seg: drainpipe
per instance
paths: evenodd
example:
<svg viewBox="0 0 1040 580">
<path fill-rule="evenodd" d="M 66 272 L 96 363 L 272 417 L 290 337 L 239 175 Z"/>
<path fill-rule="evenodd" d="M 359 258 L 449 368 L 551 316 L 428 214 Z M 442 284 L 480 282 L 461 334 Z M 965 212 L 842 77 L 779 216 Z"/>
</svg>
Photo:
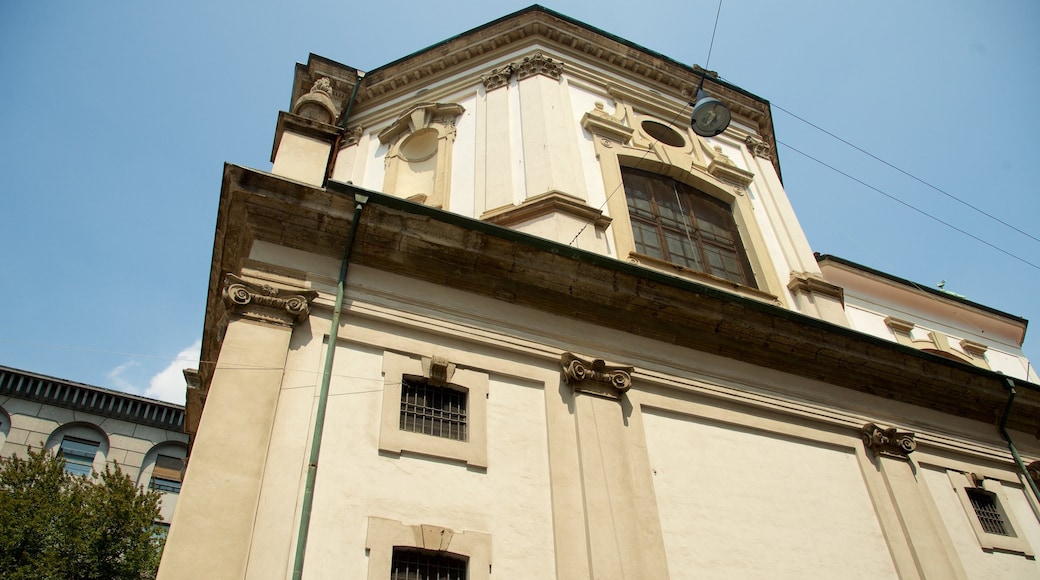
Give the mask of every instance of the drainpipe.
<svg viewBox="0 0 1040 580">
<path fill-rule="evenodd" d="M 354 197 L 355 205 L 353 217 L 343 255 L 337 287 L 337 293 L 319 393 L 314 429 L 312 436 L 307 475 L 304 491 L 292 579 L 299 580 L 302 576 L 313 503 L 313 496 L 324 426 L 331 375 L 345 292 L 345 285 L 351 253 L 362 211 L 368 200 L 367 196 L 355 193 Z M 356 71 L 357 79 L 343 116 L 338 124 L 340 131 L 330 151 L 323 182 L 323 188 L 330 178 L 341 141 L 346 132 L 346 127 L 362 81 L 365 75 L 363 71 Z"/>
<path fill-rule="evenodd" d="M 333 144 L 328 157 L 322 187 L 326 186 L 328 181 L 331 177 L 340 146 L 347 129 L 347 125 L 352 109 L 357 97 L 361 83 L 364 78 L 366 73 L 356 70 L 356 81 L 350 98 L 341 120 L 337 124 L 340 129 Z"/>
<path fill-rule="evenodd" d="M 293 580 L 301 580 L 313 502 L 313 496 L 326 412 L 327 402 L 336 345 L 345 292 L 345 285 L 350 257 L 362 211 L 368 200 L 368 195 L 354 193 L 355 206 L 353 217 L 343 255 L 337 287 L 337 293 L 320 387 L 314 429 L 312 436 L 307 475 L 304 492 L 293 574 Z"/>
<path fill-rule="evenodd" d="M 1035 481 L 1031 477 L 1026 466 L 1006 429 L 1006 425 L 1016 394 L 1014 382 L 1010 377 L 1005 379 L 1009 392 L 1009 398 L 999 427 L 1001 434 L 1007 443 L 1014 459 L 1018 466 L 1028 485 L 1031 489 L 1035 499 L 1040 503 L 1040 492 Z"/>
</svg>

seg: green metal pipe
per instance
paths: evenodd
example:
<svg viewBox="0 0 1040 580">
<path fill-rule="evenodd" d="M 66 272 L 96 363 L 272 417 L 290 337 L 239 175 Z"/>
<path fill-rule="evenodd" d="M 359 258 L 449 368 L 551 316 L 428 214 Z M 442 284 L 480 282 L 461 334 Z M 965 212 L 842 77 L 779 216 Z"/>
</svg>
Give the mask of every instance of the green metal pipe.
<svg viewBox="0 0 1040 580">
<path fill-rule="evenodd" d="M 292 580 L 300 580 L 302 576 L 313 501 L 313 496 L 320 453 L 329 390 L 340 321 L 345 293 L 346 280 L 350 257 L 362 211 L 368 200 L 367 196 L 356 194 L 354 213 L 343 255 L 337 287 L 337 292 L 319 392 L 317 408 L 308 464 L 294 564 Z"/>
<path fill-rule="evenodd" d="M 1002 435 L 1008 445 L 1013 457 L 1021 472 L 1026 482 L 1031 489 L 1035 499 L 1040 503 L 1040 490 L 1035 482 L 1030 475 L 1026 466 L 1006 429 L 1007 420 L 1016 395 L 1016 391 L 1014 382 L 1010 377 L 1005 380 L 1009 390 L 1009 398 L 999 428 Z"/>
</svg>

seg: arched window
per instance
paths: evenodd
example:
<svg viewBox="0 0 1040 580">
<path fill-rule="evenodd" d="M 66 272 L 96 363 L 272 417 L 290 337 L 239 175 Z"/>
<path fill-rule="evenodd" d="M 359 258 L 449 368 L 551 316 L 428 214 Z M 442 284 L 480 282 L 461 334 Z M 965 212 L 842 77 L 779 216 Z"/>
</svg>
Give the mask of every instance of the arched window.
<svg viewBox="0 0 1040 580">
<path fill-rule="evenodd" d="M 108 450 L 108 439 L 104 432 L 94 425 L 83 423 L 70 423 L 62 426 L 53 432 L 49 437 L 46 447 L 55 454 L 63 457 L 66 463 L 65 470 L 77 475 L 90 475 L 92 471 L 103 467 Z"/>
<path fill-rule="evenodd" d="M 756 287 L 754 276 L 730 208 L 727 204 L 688 185 L 672 178 L 641 170 L 622 167 L 622 177 L 632 226 L 636 252 L 746 286 Z"/>
</svg>

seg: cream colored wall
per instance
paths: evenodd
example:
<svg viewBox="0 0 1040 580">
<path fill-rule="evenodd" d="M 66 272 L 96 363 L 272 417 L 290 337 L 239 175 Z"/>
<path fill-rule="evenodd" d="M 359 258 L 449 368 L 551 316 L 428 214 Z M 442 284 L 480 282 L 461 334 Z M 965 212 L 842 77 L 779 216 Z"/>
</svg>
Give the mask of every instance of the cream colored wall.
<svg viewBox="0 0 1040 580">
<path fill-rule="evenodd" d="M 670 570 L 683 577 L 682 571 L 707 570 L 712 578 L 898 578 L 855 456 L 860 441 L 848 436 L 842 448 L 818 441 L 830 437 L 818 432 L 815 439 L 798 439 L 726 425 L 655 409 L 644 410 L 643 418 Z"/>
<path fill-rule="evenodd" d="M 314 185 L 321 186 L 323 182 L 331 144 L 321 140 L 285 131 L 278 146 L 271 172 L 282 177 Z"/>
<path fill-rule="evenodd" d="M 545 417 L 545 385 L 515 376 L 518 370 L 507 364 L 508 376 L 486 368 L 492 374 L 487 402 L 488 469 L 469 468 L 457 462 L 405 452 L 398 456 L 378 451 L 384 349 L 413 356 L 444 353 L 457 365 L 472 366 L 470 353 L 452 350 L 449 342 L 405 325 L 371 325 L 349 320 L 342 334 L 346 340 L 336 350 L 307 557 L 306 578 L 365 577 L 368 564 L 363 547 L 369 517 L 449 527 L 457 533 L 472 531 L 492 534 L 495 576 L 551 578 L 554 574 L 552 520 Z M 324 340 L 314 340 L 298 344 L 291 354 L 274 425 L 246 574 L 250 578 L 284 578 L 290 570 L 300 488 L 315 391 L 323 359 Z M 310 328 L 318 337 L 328 323 L 313 316 Z"/>
</svg>

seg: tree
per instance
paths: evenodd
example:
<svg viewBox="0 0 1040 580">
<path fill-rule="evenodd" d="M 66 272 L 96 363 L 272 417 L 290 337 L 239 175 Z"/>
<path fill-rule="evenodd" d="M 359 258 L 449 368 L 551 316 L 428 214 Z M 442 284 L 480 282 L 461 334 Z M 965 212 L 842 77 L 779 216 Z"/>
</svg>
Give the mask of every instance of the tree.
<svg viewBox="0 0 1040 580">
<path fill-rule="evenodd" d="M 114 462 L 102 472 L 86 476 L 73 475 L 65 471 L 65 460 L 45 450 L 30 451 L 25 459 L 15 456 L 0 460 L 0 577 L 9 580 L 47 580 L 130 579 L 155 578 L 164 540 L 156 533 L 154 522 L 159 518 L 160 495 L 157 491 L 140 489 Z"/>
</svg>

